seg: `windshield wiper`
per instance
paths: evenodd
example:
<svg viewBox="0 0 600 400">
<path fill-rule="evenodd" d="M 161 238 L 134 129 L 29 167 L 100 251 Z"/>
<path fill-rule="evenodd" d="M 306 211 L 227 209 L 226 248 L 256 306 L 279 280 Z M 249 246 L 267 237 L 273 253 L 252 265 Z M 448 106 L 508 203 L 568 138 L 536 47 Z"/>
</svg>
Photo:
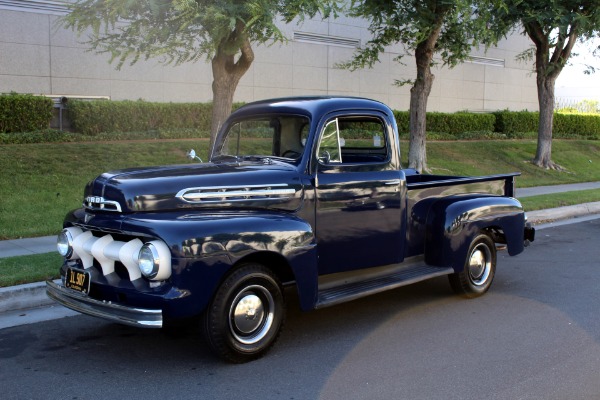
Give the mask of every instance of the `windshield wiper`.
<svg viewBox="0 0 600 400">
<path fill-rule="evenodd" d="M 215 162 L 225 161 L 233 159 L 235 162 L 239 163 L 242 161 L 251 161 L 260 162 L 266 165 L 271 165 L 275 162 L 280 162 L 289 163 L 290 159 L 283 157 L 278 157 L 267 155 L 240 155 L 240 156 L 224 154 L 220 154 L 213 157 L 210 161 Z"/>
<path fill-rule="evenodd" d="M 234 161 L 238 163 L 241 161 L 241 157 L 236 155 L 223 154 L 219 154 L 214 156 L 210 159 L 210 162 L 214 162 L 232 160 L 230 159 L 236 160 Z"/>
</svg>

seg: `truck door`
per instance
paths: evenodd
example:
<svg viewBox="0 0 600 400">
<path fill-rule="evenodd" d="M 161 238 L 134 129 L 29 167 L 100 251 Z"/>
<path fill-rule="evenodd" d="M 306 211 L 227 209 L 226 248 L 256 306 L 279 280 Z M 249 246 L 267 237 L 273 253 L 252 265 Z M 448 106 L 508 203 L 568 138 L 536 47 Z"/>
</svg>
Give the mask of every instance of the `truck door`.
<svg viewBox="0 0 600 400">
<path fill-rule="evenodd" d="M 400 169 L 393 129 L 382 115 L 365 113 L 360 115 L 345 115 L 333 116 L 322 123 L 320 138 L 316 152 L 316 230 L 320 274 L 336 273 L 355 269 L 394 264 L 403 261 L 404 206 L 401 198 L 405 183 L 404 174 Z"/>
</svg>

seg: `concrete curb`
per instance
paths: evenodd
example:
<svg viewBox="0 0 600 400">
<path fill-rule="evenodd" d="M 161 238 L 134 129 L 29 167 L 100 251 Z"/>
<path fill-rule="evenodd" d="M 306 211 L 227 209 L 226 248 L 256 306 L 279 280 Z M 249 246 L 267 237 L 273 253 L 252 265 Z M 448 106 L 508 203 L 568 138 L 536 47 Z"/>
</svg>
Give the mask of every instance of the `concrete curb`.
<svg viewBox="0 0 600 400">
<path fill-rule="evenodd" d="M 46 286 L 45 282 L 37 282 L 35 283 L 26 284 L 10 287 L 0 288 L 0 313 L 4 313 L 10 311 L 21 310 L 53 304 L 56 303 L 46 295 Z M 60 283 L 60 280 L 55 281 Z"/>
<path fill-rule="evenodd" d="M 46 286 L 45 282 L 39 282 L 11 287 L 0 288 L 0 313 L 22 310 L 56 304 L 46 294 Z M 595 214 L 600 214 L 600 202 L 596 202 L 578 205 L 549 209 L 530 212 L 527 213 L 528 221 L 535 225 L 562 220 Z"/>
<path fill-rule="evenodd" d="M 527 212 L 528 221 L 533 223 L 534 225 L 537 224 L 554 221 L 591 215 L 600 213 L 600 202 L 594 202 L 592 203 L 588 203 L 549 209 Z"/>
</svg>

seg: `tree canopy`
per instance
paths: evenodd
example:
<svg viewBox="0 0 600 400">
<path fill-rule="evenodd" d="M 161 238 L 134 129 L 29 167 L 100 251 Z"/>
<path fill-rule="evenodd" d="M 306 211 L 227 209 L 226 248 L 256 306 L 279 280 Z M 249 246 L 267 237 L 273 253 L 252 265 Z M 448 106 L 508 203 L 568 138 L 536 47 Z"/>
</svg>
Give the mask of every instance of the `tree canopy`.
<svg viewBox="0 0 600 400">
<path fill-rule="evenodd" d="M 212 137 L 231 111 L 234 93 L 239 81 L 252 64 L 254 57 L 252 46 L 256 44 L 282 42 L 287 40 L 277 24 L 279 18 L 288 23 L 295 19 L 302 21 L 306 16 L 312 17 L 320 13 L 325 17 L 338 10 L 337 1 L 297 0 L 208 0 L 78 0 L 70 5 L 70 12 L 61 21 L 64 26 L 88 37 L 87 43 L 92 51 L 110 54 L 110 62 L 115 62 L 118 69 L 128 60 L 132 65 L 140 60 L 154 58 L 164 63 L 177 65 L 204 59 L 211 62 L 213 74 L 213 118 L 211 132 Z"/>
<path fill-rule="evenodd" d="M 499 8 L 498 13 L 506 22 L 506 26 L 513 24 L 520 24 L 523 28 L 523 32 L 533 41 L 533 48 L 523 54 L 523 58 L 530 58 L 535 60 L 535 66 L 540 114 L 537 151 L 533 163 L 543 168 L 562 169 L 551 160 L 552 131 L 554 107 L 554 90 L 556 80 L 572 55 L 572 51 L 577 41 L 585 42 L 590 39 L 599 37 L 600 29 L 600 0 L 549 0 L 542 2 L 535 0 L 504 0 Z"/>
<path fill-rule="evenodd" d="M 351 2 L 350 16 L 366 18 L 370 21 L 369 30 L 373 37 L 357 52 L 352 60 L 341 66 L 352 69 L 373 66 L 388 46 L 399 44 L 404 48 L 405 54 L 401 54 L 394 60 L 400 63 L 405 55 L 414 55 L 417 71 L 415 79 L 400 82 L 396 84 L 411 84 L 409 167 L 420 171 L 427 170 L 426 153 L 426 125 L 425 118 L 428 98 L 435 78 L 430 69 L 439 59 L 443 65 L 452 67 L 469 58 L 472 48 L 482 43 L 487 45 L 495 43 L 500 36 L 495 29 L 488 29 L 491 23 L 498 22 L 494 15 L 493 1 L 483 0 L 397 0 L 391 1 L 364 0 Z M 435 60 L 434 54 L 440 58 Z"/>
</svg>

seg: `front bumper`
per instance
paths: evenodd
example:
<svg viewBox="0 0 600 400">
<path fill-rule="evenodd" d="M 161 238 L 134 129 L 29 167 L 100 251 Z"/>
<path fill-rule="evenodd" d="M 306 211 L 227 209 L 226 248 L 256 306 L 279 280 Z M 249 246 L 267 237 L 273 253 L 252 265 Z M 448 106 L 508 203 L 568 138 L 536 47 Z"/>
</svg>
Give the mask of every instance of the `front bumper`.
<svg viewBox="0 0 600 400">
<path fill-rule="evenodd" d="M 64 306 L 73 310 L 86 314 L 119 323 L 132 326 L 148 328 L 161 328 L 163 325 L 163 319 L 162 310 L 158 309 L 146 309 L 129 307 L 109 302 L 96 300 L 51 281 L 47 281 L 47 295 L 52 299 Z"/>
</svg>

